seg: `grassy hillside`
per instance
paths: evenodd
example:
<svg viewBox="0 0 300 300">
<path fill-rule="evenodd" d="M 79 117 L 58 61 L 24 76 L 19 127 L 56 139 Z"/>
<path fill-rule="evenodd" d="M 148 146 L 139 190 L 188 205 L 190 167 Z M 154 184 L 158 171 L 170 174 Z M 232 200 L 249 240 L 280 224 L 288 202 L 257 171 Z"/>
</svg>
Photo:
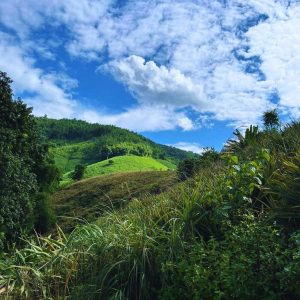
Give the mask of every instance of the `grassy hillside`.
<svg viewBox="0 0 300 300">
<path fill-rule="evenodd" d="M 177 164 L 180 160 L 197 156 L 191 152 L 187 152 L 176 148 L 157 144 L 139 134 L 113 126 L 96 124 L 91 124 L 83 121 L 64 119 L 58 120 L 46 118 L 36 118 L 38 126 L 44 137 L 46 142 L 50 142 L 51 146 L 50 150 L 57 165 L 62 173 L 72 171 L 77 164 L 82 164 L 86 165 L 98 162 L 111 157 L 126 155 L 150 156 L 156 159 L 160 159 L 165 161 L 169 161 L 172 165 Z"/>
<path fill-rule="evenodd" d="M 146 157 L 136 156 L 131 155 L 129 156 L 119 156 L 93 164 L 87 166 L 85 170 L 83 178 L 88 178 L 101 175 L 105 175 L 119 173 L 141 171 L 152 171 L 150 170 L 166 171 L 171 167 L 175 170 L 175 166 L 168 162 L 160 161 L 160 162 L 150 157 Z M 62 179 L 61 184 L 63 186 L 72 182 L 73 181 L 71 178 L 72 172 L 69 172 L 64 175 Z"/>
<path fill-rule="evenodd" d="M 52 196 L 56 209 L 60 226 L 67 230 L 74 227 L 75 223 L 81 223 L 74 219 L 65 218 L 68 217 L 83 218 L 89 221 L 93 221 L 105 211 L 124 205 L 131 199 L 138 197 L 142 198 L 148 195 L 155 194 L 162 192 L 173 186 L 176 181 L 176 177 L 174 172 L 168 171 L 163 172 L 159 171 L 148 171 L 146 172 L 135 172 L 116 174 L 91 178 L 79 181 L 65 188 L 58 191 Z"/>
<path fill-rule="evenodd" d="M 179 184 L 170 183 L 171 188 L 158 195 L 140 196 L 148 193 L 142 190 L 134 201 L 121 201 L 127 194 L 127 185 L 111 184 L 119 174 L 83 180 L 62 190 L 55 197 L 58 211 L 71 215 L 73 208 L 76 216 L 83 212 L 89 217 L 89 208 L 93 206 L 92 218 L 97 217 L 96 221 L 75 228 L 71 233 L 66 235 L 59 229 L 55 238 L 44 236 L 29 237 L 23 247 L 3 256 L 0 262 L 0 292 L 8 295 L 7 299 L 96 299 L 170 300 L 175 299 L 300 299 L 300 122 L 294 122 L 282 128 L 268 127 L 262 131 L 250 126 L 244 135 L 236 133 L 238 138 L 228 143 L 220 161 L 215 162 L 206 168 L 200 168 L 195 176 Z M 143 177 L 152 172 L 137 173 L 129 192 L 138 186 L 142 187 L 152 181 Z M 160 177 L 165 172 L 158 172 L 153 177 L 159 184 L 163 181 Z M 123 175 L 126 181 L 133 173 Z M 89 189 L 85 190 L 87 180 L 91 185 Z M 113 198 L 120 199 L 114 206 Z M 97 179 L 102 182 L 99 190 Z M 100 212 L 98 216 L 93 215 L 96 210 Z M 105 203 L 100 208 L 96 205 L 100 203 Z M 156 185 L 149 190 L 156 191 Z M 122 193 L 119 198 L 115 193 Z M 107 177 L 108 182 L 101 181 Z"/>
</svg>

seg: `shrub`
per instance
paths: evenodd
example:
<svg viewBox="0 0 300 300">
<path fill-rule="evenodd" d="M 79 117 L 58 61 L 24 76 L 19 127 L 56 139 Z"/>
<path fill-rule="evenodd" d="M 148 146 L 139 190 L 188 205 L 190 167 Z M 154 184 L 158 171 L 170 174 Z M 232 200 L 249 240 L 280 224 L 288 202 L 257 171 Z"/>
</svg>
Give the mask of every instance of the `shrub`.
<svg viewBox="0 0 300 300">
<path fill-rule="evenodd" d="M 193 158 L 188 158 L 190 159 L 185 159 L 181 161 L 178 165 L 177 170 L 178 177 L 181 181 L 185 180 L 190 177 L 191 177 L 197 173 L 198 167 L 197 159 Z"/>
<path fill-rule="evenodd" d="M 244 215 L 241 223 L 237 225 L 232 225 L 228 228 L 223 240 L 217 240 L 213 238 L 206 242 L 200 240 L 187 244 L 183 252 L 179 253 L 175 260 L 167 260 L 163 263 L 162 274 L 164 284 L 160 295 L 162 299 L 253 299 L 257 297 L 260 299 L 279 299 L 284 298 L 286 286 L 280 286 L 281 278 L 286 271 L 285 268 L 290 258 L 286 256 L 283 252 L 284 247 L 283 238 L 277 228 L 273 226 L 267 225 L 262 222 L 257 222 L 253 215 Z M 290 289 L 295 289 L 299 280 L 293 283 L 289 282 L 291 285 Z M 297 253 L 296 247 L 290 252 Z"/>
<path fill-rule="evenodd" d="M 49 231 L 55 224 L 56 218 L 49 194 L 45 193 L 38 193 L 36 196 L 36 200 L 35 215 L 34 213 L 35 219 L 35 228 L 37 232 L 41 233 L 45 233 Z"/>
<path fill-rule="evenodd" d="M 84 165 L 78 164 L 77 166 L 76 164 L 74 171 L 72 175 L 72 179 L 75 180 L 81 180 L 83 178 L 84 174 L 84 172 L 86 168 Z"/>
<path fill-rule="evenodd" d="M 157 194 L 161 193 L 161 186 L 158 184 L 155 184 L 151 185 L 149 192 L 152 194 Z"/>
</svg>

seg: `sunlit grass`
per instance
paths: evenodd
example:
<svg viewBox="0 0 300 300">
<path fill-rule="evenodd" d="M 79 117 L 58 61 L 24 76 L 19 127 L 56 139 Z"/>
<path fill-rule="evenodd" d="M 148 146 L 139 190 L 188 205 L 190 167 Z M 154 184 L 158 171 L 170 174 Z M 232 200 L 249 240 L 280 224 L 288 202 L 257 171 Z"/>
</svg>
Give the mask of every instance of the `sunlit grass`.
<svg viewBox="0 0 300 300">
<path fill-rule="evenodd" d="M 169 169 L 165 164 L 156 160 L 151 157 L 146 157 L 130 155 L 125 156 L 119 156 L 115 157 L 93 164 L 87 166 L 84 173 L 84 179 L 96 176 L 112 174 L 128 172 L 147 171 L 165 171 Z M 64 186 L 73 182 L 72 177 L 71 179 L 72 171 L 64 174 L 60 185 Z"/>
</svg>

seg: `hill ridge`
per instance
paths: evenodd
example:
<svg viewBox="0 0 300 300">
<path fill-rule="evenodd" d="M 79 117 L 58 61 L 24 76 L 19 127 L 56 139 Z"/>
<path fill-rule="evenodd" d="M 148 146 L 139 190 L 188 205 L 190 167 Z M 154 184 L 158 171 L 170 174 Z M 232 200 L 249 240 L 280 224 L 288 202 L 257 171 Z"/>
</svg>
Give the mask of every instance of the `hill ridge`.
<svg viewBox="0 0 300 300">
<path fill-rule="evenodd" d="M 125 129 L 110 125 L 93 124 L 85 121 L 73 119 L 62 119 L 58 120 L 45 117 L 36 118 L 39 129 L 44 137 L 46 143 L 50 143 L 50 150 L 56 164 L 63 173 L 73 170 L 77 164 L 89 165 L 112 157 L 125 155 L 150 156 L 156 159 L 165 160 L 170 162 L 175 165 L 183 159 L 197 156 L 197 154 L 179 149 L 174 147 L 158 144 L 140 134 Z"/>
</svg>

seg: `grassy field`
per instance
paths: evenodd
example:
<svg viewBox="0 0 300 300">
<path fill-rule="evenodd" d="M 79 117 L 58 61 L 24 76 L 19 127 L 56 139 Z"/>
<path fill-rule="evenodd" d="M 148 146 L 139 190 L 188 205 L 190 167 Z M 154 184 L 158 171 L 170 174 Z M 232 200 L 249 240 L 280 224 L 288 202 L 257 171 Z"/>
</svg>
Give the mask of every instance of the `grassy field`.
<svg viewBox="0 0 300 300">
<path fill-rule="evenodd" d="M 170 161 L 161 159 L 157 159 L 155 160 L 162 164 L 166 166 L 168 169 L 172 170 L 176 170 L 177 166 L 178 165 L 176 165 Z"/>
<path fill-rule="evenodd" d="M 170 167 L 174 166 L 168 162 L 164 161 L 158 161 L 150 157 L 146 157 L 136 156 L 130 155 L 132 156 L 119 156 L 93 164 L 87 166 L 84 175 L 84 179 L 88 178 L 101 175 L 106 175 L 111 174 L 128 172 L 145 171 L 165 171 L 171 168 Z M 61 186 L 65 186 L 73 182 L 70 176 L 73 173 L 69 172 L 64 174 L 61 182 Z"/>
<path fill-rule="evenodd" d="M 129 200 L 137 197 L 142 198 L 149 195 L 157 194 L 173 186 L 176 182 L 176 176 L 174 171 L 148 171 L 146 172 L 135 172 L 114 174 L 105 176 L 100 176 L 82 180 L 60 190 L 53 195 L 53 201 L 55 205 L 58 216 L 62 216 L 58 219 L 59 225 L 68 230 L 72 229 L 76 223 L 76 218 L 92 221 L 96 219 L 106 210 L 121 206 Z"/>
</svg>

